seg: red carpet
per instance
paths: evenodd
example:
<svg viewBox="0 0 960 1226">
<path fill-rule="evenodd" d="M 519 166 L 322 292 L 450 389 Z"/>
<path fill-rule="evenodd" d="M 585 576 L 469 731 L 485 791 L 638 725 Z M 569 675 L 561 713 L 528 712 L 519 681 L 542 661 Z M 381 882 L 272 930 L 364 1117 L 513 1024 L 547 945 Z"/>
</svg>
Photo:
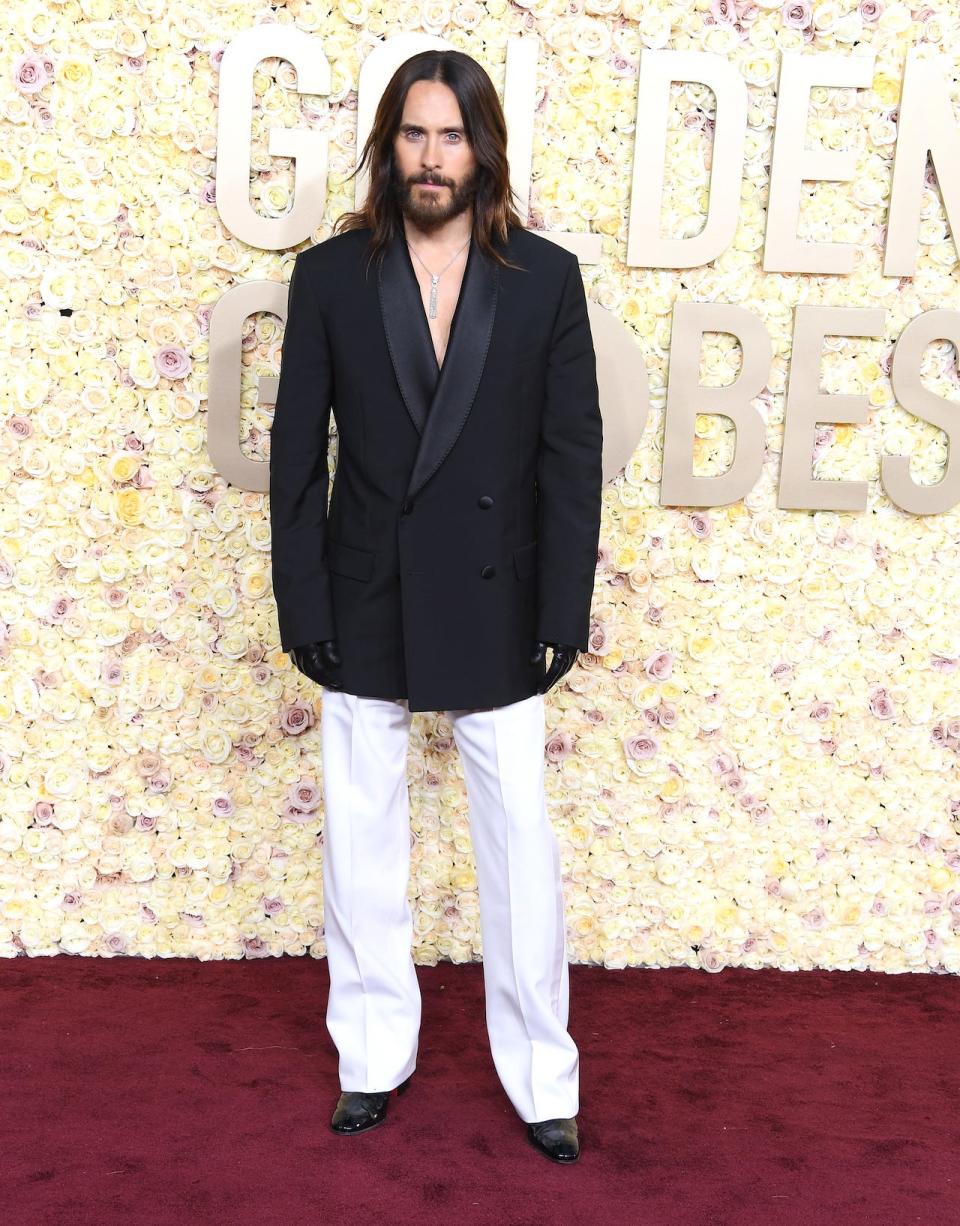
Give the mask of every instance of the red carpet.
<svg viewBox="0 0 960 1226">
<path fill-rule="evenodd" d="M 514 1224 L 613 1223 L 714 1226 L 907 1226 L 956 1226 L 960 1221 L 960 985 L 956 977 L 843 972 L 645 970 L 571 966 L 571 1032 L 581 1050 L 581 1161 L 561 1167 L 536 1152 L 498 1082 L 485 1037 L 481 964 L 418 967 L 424 1005 L 418 1068 L 407 1094 L 391 1100 L 387 1122 L 363 1137 L 337 1137 L 327 1126 L 337 1095 L 336 1054 L 324 1025 L 326 962 L 289 957 L 237 962 L 59 957 L 15 959 L 0 966 L 3 995 L 2 1091 L 3 1221 L 18 1226 L 289 1226 L 332 1223 Z"/>
</svg>

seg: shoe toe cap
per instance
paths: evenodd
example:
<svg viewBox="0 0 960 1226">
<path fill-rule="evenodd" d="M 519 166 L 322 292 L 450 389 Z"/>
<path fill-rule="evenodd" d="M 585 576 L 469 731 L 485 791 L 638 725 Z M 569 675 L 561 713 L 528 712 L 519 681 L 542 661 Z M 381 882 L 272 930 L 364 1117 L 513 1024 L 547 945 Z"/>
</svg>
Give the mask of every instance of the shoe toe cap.
<svg viewBox="0 0 960 1226">
<path fill-rule="evenodd" d="M 528 1124 L 528 1137 L 534 1145 L 548 1156 L 559 1162 L 573 1162 L 579 1155 L 579 1141 L 575 1119 L 557 1119 Z"/>
</svg>

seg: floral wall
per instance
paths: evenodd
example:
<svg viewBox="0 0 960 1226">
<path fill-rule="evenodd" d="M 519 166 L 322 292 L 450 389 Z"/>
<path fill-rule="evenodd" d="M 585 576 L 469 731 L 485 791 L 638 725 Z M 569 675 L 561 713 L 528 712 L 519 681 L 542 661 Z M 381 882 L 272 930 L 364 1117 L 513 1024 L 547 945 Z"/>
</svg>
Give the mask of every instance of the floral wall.
<svg viewBox="0 0 960 1226">
<path fill-rule="evenodd" d="M 501 91 L 507 35 L 533 32 L 541 38 L 529 226 L 602 235 L 602 262 L 581 267 L 589 296 L 619 318 L 645 356 L 655 409 L 631 459 L 606 489 L 591 648 L 547 699 L 548 803 L 562 853 L 571 961 L 605 964 L 960 971 L 960 515 L 907 516 L 885 500 L 876 475 L 881 453 L 914 450 L 916 480 L 937 480 L 945 458 L 944 435 L 899 408 L 889 384 L 890 348 L 908 318 L 935 306 L 960 308 L 957 252 L 929 169 L 914 278 L 883 278 L 880 265 L 901 71 L 908 45 L 958 46 L 955 3 L 603 0 L 290 3 L 145 0 L 19 0 L 0 16 L 0 273 L 5 374 L 0 394 L 0 953 L 228 957 L 323 953 L 321 693 L 280 651 L 270 582 L 267 496 L 226 484 L 205 448 L 209 317 L 221 294 L 249 280 L 288 281 L 294 253 L 256 250 L 225 231 L 214 197 L 219 61 L 234 35 L 260 22 L 290 23 L 316 37 L 333 68 L 330 97 L 298 96 L 290 64 L 263 60 L 253 82 L 251 201 L 265 217 L 283 214 L 294 196 L 295 164 L 266 151 L 271 126 L 326 129 L 331 137 L 327 209 L 315 243 L 353 203 L 358 71 L 372 46 L 400 31 L 426 31 L 480 59 Z M 704 49 L 731 58 L 749 86 L 748 146 L 737 239 L 711 266 L 673 271 L 625 265 L 639 53 L 644 48 Z M 749 498 L 698 512 L 657 505 L 672 306 L 695 297 L 761 309 L 776 340 L 767 407 L 768 465 Z M 872 89 L 812 91 L 808 132 L 828 146 L 858 149 L 854 183 L 819 182 L 803 195 L 800 235 L 858 242 L 855 277 L 764 275 L 761 260 L 778 63 L 786 49 L 851 51 L 862 42 L 877 53 Z M 461 765 L 444 715 L 415 714 L 409 753 L 415 957 L 420 964 L 481 957 L 478 897 Z M 869 392 L 869 424 L 819 427 L 814 475 L 870 480 L 866 514 L 778 511 L 776 481 L 794 302 L 889 306 L 885 337 L 833 339 L 823 357 L 824 390 Z M 705 211 L 714 98 L 702 85 L 673 83 L 664 234 L 694 233 Z M 243 337 L 243 452 L 266 461 L 272 409 L 258 401 L 257 377 L 278 373 L 282 322 L 263 311 L 247 319 Z M 699 418 L 695 470 L 707 476 L 728 464 L 733 440 L 720 417 Z M 739 360 L 732 337 L 713 333 L 701 356 L 703 383 L 728 383 Z M 925 351 L 924 385 L 957 400 L 957 354 L 943 343 Z"/>
</svg>

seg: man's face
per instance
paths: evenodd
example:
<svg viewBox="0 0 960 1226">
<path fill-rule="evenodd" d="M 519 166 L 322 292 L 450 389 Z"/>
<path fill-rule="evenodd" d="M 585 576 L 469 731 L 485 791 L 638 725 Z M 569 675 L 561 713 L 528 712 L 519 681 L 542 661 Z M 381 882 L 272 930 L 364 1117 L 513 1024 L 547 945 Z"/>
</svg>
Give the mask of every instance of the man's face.
<svg viewBox="0 0 960 1226">
<path fill-rule="evenodd" d="M 475 194 L 477 163 L 466 137 L 456 94 L 442 82 L 420 80 L 413 83 L 406 95 L 401 122 L 394 140 L 395 167 L 394 188 L 401 210 L 415 225 L 426 231 L 433 230 L 471 206 Z"/>
</svg>

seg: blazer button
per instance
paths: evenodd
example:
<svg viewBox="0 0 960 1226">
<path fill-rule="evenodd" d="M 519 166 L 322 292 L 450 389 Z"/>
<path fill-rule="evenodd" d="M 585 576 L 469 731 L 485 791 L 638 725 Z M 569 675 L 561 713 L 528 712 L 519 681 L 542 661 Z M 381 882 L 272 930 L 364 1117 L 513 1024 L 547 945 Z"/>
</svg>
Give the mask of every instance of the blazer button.
<svg viewBox="0 0 960 1226">
<path fill-rule="evenodd" d="M 481 571 L 481 576 L 486 579 L 491 578 L 496 574 L 495 567 L 491 565 L 485 565 Z"/>
<path fill-rule="evenodd" d="M 494 501 L 492 497 L 488 495 L 483 495 L 478 500 L 478 506 L 483 509 L 488 509 L 493 505 Z"/>
<path fill-rule="evenodd" d="M 410 514 L 413 508 L 413 503 L 410 499 L 405 499 L 402 505 L 402 514 L 406 515 Z"/>
</svg>

